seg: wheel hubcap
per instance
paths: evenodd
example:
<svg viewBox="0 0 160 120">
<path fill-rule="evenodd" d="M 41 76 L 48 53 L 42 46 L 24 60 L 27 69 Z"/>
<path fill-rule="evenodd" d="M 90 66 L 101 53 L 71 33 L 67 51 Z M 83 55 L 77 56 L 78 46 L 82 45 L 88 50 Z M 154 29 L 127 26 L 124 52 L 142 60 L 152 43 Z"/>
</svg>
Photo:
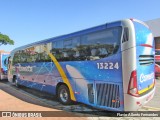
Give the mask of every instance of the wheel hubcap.
<svg viewBox="0 0 160 120">
<path fill-rule="evenodd" d="M 63 88 L 60 92 L 60 97 L 63 102 L 67 102 L 68 98 L 68 94 L 66 90 L 64 89 Z"/>
</svg>

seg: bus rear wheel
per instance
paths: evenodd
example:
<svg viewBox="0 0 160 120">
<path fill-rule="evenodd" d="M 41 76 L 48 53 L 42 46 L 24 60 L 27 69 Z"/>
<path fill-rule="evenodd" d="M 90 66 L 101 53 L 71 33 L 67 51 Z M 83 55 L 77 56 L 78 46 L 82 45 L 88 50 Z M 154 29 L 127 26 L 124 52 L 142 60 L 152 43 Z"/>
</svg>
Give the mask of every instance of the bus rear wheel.
<svg viewBox="0 0 160 120">
<path fill-rule="evenodd" d="M 71 103 L 70 93 L 68 87 L 65 85 L 61 85 L 58 89 L 58 94 L 57 95 L 59 100 L 62 104 L 67 105 Z"/>
</svg>

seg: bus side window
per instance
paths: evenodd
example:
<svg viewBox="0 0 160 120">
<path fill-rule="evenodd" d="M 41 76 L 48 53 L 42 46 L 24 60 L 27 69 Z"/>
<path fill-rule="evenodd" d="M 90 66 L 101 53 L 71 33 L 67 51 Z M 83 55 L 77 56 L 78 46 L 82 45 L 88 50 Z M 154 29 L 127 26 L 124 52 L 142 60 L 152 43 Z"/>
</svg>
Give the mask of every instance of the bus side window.
<svg viewBox="0 0 160 120">
<path fill-rule="evenodd" d="M 129 31 L 127 27 L 125 27 L 124 30 L 123 34 L 123 38 L 122 43 L 123 43 L 129 40 Z"/>
<path fill-rule="evenodd" d="M 51 52 L 55 57 L 58 61 L 64 61 L 63 58 L 64 58 L 63 47 L 63 41 L 55 41 L 53 42 L 52 43 L 52 47 Z"/>
<path fill-rule="evenodd" d="M 74 61 L 78 60 L 78 58 L 80 55 L 80 50 L 79 52 L 78 48 L 80 44 L 80 38 L 78 37 L 74 37 L 76 38 L 70 38 L 66 40 L 63 41 L 59 41 L 53 42 L 52 47 L 52 52 L 58 61 Z M 62 46 L 62 42 L 63 42 L 64 46 Z M 60 44 L 61 42 L 61 46 L 59 46 Z"/>
<path fill-rule="evenodd" d="M 108 52 L 106 48 L 105 47 L 101 47 L 100 49 L 99 47 L 100 55 L 104 55 L 108 54 Z"/>
<path fill-rule="evenodd" d="M 21 51 L 20 50 L 16 52 L 13 57 L 13 65 L 18 64 L 16 63 L 20 63 L 21 59 L 20 61 L 20 57 Z"/>
</svg>

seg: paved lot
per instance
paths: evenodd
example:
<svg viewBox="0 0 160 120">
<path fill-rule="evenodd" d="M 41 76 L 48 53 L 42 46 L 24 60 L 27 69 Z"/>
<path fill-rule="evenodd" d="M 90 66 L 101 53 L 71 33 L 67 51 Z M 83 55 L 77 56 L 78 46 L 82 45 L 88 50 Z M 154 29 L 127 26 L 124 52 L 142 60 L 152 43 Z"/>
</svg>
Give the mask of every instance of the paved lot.
<svg viewBox="0 0 160 120">
<path fill-rule="evenodd" d="M 74 120 L 75 120 L 75 118 L 79 120 L 83 120 L 87 118 L 80 117 L 71 113 L 64 111 L 56 109 L 55 109 L 50 105 L 46 103 L 45 102 L 38 99 L 29 94 L 25 93 L 25 91 L 19 90 L 16 88 L 12 87 L 9 85 L 5 83 L 0 83 L 0 111 L 9 111 L 7 112 L 14 111 L 20 111 L 17 113 L 22 114 L 19 116 L 23 116 L 22 111 L 31 111 L 31 115 L 33 110 L 35 112 L 42 111 L 47 111 L 51 112 L 53 116 L 57 116 L 59 117 L 54 117 L 54 119 L 64 119 L 68 118 Z M 19 117 L 18 118 L 16 117 L 18 114 L 11 113 L 14 118 L 6 117 L 4 117 L 0 118 L 0 120 L 4 119 L 5 120 L 14 120 L 19 119 L 17 120 L 21 120 L 23 119 Z M 23 118 L 25 120 L 44 120 L 44 118 L 34 118 L 30 117 L 32 118 Z M 45 120 L 53 120 L 53 118 L 49 117 L 45 117 Z M 39 113 L 39 117 L 41 116 Z M 1 114 L 0 116 L 2 116 Z M 27 114 L 28 116 L 28 113 Z"/>
<path fill-rule="evenodd" d="M 70 119 L 80 119 L 102 120 L 105 119 L 128 119 L 125 117 L 120 117 L 116 118 L 110 117 L 101 117 L 101 114 L 97 115 L 95 115 L 95 109 L 92 108 L 83 104 L 77 103 L 74 105 L 69 106 L 65 106 L 59 103 L 55 97 L 44 94 L 39 94 L 39 92 L 38 91 L 34 91 L 26 88 L 20 88 L 20 89 L 15 87 L 9 83 L 7 82 L 0 82 L 0 111 L 53 111 L 55 112 L 51 112 L 52 116 L 58 116 L 53 118 L 55 119 L 64 119 L 67 117 Z M 156 86 L 157 86 L 155 95 L 153 99 L 142 108 L 141 107 L 140 111 L 160 111 L 160 80 L 157 80 L 157 82 Z M 78 112 L 79 111 L 93 111 L 93 114 L 85 115 Z M 29 118 L 30 119 L 35 119 L 33 120 L 40 119 L 40 120 L 43 118 Z M 52 119 L 52 118 L 45 118 L 45 120 Z M 157 118 L 146 118 L 149 119 L 159 119 Z M 138 119 L 145 119 L 143 118 L 135 118 Z M 73 112 L 67 112 L 69 111 L 75 111 Z M 7 120 L 10 119 L 12 118 L 7 118 Z M 130 119 L 133 119 L 133 117 L 131 118 L 130 116 Z M 27 118 L 25 118 L 25 119 L 29 119 Z M 16 118 L 19 119 L 21 118 Z"/>
<path fill-rule="evenodd" d="M 160 111 L 160 79 L 158 80 L 156 80 L 156 91 L 153 99 L 146 104 L 146 105 L 141 109 L 150 110 Z"/>
</svg>

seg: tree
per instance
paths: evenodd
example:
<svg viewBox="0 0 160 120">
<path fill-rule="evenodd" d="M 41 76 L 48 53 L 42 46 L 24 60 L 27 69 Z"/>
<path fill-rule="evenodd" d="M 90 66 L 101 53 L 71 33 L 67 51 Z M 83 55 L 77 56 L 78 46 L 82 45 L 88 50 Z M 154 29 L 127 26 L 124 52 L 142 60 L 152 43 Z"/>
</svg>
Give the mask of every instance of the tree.
<svg viewBox="0 0 160 120">
<path fill-rule="evenodd" d="M 3 45 L 8 45 L 6 44 L 13 45 L 14 45 L 14 41 L 9 38 L 10 37 L 4 34 L 0 33 L 0 46 Z"/>
</svg>

